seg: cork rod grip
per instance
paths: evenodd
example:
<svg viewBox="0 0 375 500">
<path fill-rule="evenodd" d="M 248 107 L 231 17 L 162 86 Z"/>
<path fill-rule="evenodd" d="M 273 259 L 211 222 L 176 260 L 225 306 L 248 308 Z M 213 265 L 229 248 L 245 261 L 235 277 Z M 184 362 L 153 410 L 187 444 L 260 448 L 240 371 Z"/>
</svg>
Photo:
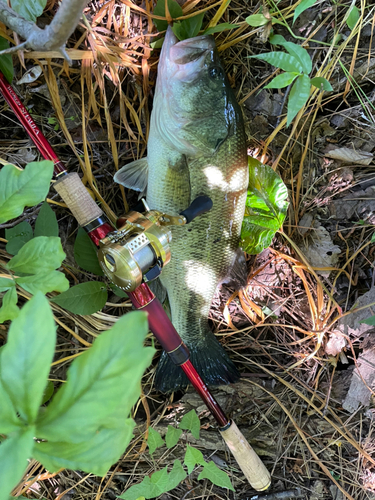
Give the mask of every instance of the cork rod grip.
<svg viewBox="0 0 375 500">
<path fill-rule="evenodd" d="M 253 488 L 258 491 L 262 491 L 267 489 L 271 482 L 271 477 L 269 472 L 253 449 L 247 441 L 241 432 L 232 420 L 229 428 L 220 432 L 228 447 L 232 453 L 245 476 Z"/>
<path fill-rule="evenodd" d="M 77 173 L 70 173 L 64 176 L 55 183 L 54 187 L 71 211 L 78 222 L 80 226 L 84 226 L 93 220 L 101 216 L 103 213 L 95 201 L 91 197 Z"/>
</svg>

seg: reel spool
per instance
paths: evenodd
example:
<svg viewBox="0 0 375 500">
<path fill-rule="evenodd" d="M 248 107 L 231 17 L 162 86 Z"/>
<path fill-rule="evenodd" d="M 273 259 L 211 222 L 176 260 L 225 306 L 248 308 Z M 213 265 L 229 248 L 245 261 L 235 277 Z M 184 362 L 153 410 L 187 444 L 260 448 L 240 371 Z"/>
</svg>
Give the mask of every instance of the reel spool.
<svg viewBox="0 0 375 500">
<path fill-rule="evenodd" d="M 99 243 L 98 259 L 103 272 L 116 286 L 127 292 L 132 292 L 143 282 L 147 282 L 157 278 L 165 265 L 169 262 L 171 257 L 170 244 L 172 237 L 170 226 L 174 225 L 181 226 L 190 222 L 196 217 L 210 210 L 212 206 L 212 200 L 206 196 L 200 196 L 193 201 L 191 205 L 178 216 L 171 216 L 155 210 L 150 210 L 143 199 L 146 210 L 144 214 L 134 211 L 128 213 L 117 221 L 120 226 L 118 230 L 107 234 Z"/>
</svg>

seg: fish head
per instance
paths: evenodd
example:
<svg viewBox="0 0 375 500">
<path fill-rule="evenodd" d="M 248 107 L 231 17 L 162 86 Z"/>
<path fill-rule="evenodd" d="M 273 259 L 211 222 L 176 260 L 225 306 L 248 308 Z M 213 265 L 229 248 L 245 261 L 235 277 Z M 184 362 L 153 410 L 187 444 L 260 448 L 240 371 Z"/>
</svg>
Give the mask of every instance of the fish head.
<svg viewBox="0 0 375 500">
<path fill-rule="evenodd" d="M 153 114 L 151 124 L 155 126 L 160 136 L 173 147 L 181 152 L 190 156 L 213 154 L 228 136 L 233 135 L 236 124 L 240 118 L 240 112 L 219 57 L 213 36 L 200 36 L 181 41 L 177 40 L 170 26 L 167 31 L 160 58 L 154 103 Z"/>
</svg>

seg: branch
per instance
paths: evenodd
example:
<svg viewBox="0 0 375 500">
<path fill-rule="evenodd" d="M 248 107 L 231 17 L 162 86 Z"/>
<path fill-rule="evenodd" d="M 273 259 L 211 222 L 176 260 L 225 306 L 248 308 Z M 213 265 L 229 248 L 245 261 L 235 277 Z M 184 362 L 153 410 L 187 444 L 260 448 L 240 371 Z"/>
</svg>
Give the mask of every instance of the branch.
<svg viewBox="0 0 375 500">
<path fill-rule="evenodd" d="M 0 20 L 8 27 L 14 31 L 21 37 L 25 39 L 25 42 L 18 46 L 13 48 L 13 51 L 25 47 L 37 51 L 59 50 L 64 58 L 68 58 L 65 49 L 65 43 L 74 31 L 82 15 L 82 12 L 88 0 L 63 0 L 59 9 L 53 19 L 50 25 L 46 26 L 45 29 L 40 29 L 35 23 L 26 20 L 9 7 L 4 3 L 0 1 Z M 0 54 L 7 53 L 8 49 L 0 52 Z"/>
</svg>

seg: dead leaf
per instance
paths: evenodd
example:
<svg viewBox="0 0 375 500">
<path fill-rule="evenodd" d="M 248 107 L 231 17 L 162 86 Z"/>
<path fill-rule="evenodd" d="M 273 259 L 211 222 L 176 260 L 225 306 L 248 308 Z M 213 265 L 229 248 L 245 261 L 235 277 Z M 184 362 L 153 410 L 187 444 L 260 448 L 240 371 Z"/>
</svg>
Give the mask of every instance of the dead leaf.
<svg viewBox="0 0 375 500">
<path fill-rule="evenodd" d="M 373 155 L 366 151 L 356 150 L 344 147 L 343 148 L 339 148 L 331 150 L 325 154 L 325 156 L 347 163 L 365 165 L 369 165 L 373 159 Z"/>
<path fill-rule="evenodd" d="M 309 236 L 305 240 L 301 249 L 309 263 L 315 268 L 334 267 L 338 260 L 338 256 L 341 252 L 340 248 L 336 245 L 334 245 L 330 236 L 327 230 L 317 222 L 313 222 Z M 325 276 L 329 276 L 329 271 L 321 271 L 317 270 L 318 274 Z"/>
<path fill-rule="evenodd" d="M 330 333 L 330 337 L 325 347 L 325 351 L 328 355 L 335 356 L 340 353 L 342 349 L 346 347 L 346 341 L 343 335 L 339 333 L 335 332 L 331 332 L 333 333 Z"/>
</svg>

